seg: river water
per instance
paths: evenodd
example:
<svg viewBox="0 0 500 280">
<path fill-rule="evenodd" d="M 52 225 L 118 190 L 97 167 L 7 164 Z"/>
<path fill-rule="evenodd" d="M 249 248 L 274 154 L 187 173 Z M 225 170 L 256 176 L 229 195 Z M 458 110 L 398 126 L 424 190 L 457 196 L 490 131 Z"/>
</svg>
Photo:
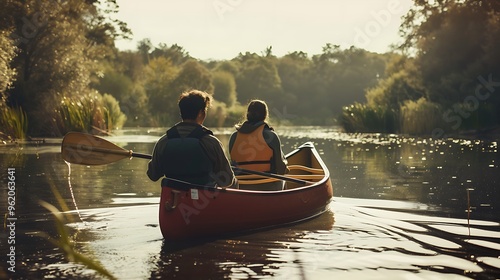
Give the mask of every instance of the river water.
<svg viewBox="0 0 500 280">
<path fill-rule="evenodd" d="M 159 182 L 150 182 L 146 176 L 147 160 L 137 158 L 100 166 L 68 166 L 60 157 L 60 139 L 47 139 L 44 143 L 0 146 L 0 161 L 2 182 L 0 208 L 5 219 L 0 238 L 2 260 L 0 278 L 23 279 L 55 278 L 60 279 L 101 279 L 100 275 L 82 265 L 67 260 L 61 250 L 47 239 L 58 237 L 53 217 L 39 202 L 46 201 L 61 209 L 67 205 L 67 227 L 75 249 L 99 263 L 118 279 L 332 279 L 336 277 L 342 279 L 500 279 L 500 226 L 499 157 L 497 140 L 452 138 L 436 140 L 392 135 L 340 133 L 335 127 L 278 127 L 285 153 L 305 142 L 312 141 L 330 170 L 334 191 L 334 198 L 327 212 L 317 218 L 295 225 L 203 242 L 175 243 L 163 241 L 158 225 Z M 150 153 L 163 129 L 128 129 L 106 138 L 118 145 L 142 153 Z M 15 213 L 8 213 L 9 183 L 15 181 Z M 222 129 L 214 131 L 221 141 L 226 144 L 232 129 Z M 15 264 L 7 262 L 15 255 Z M 14 169 L 15 178 L 7 175 Z M 56 199 L 55 193 L 59 193 L 63 199 Z"/>
</svg>

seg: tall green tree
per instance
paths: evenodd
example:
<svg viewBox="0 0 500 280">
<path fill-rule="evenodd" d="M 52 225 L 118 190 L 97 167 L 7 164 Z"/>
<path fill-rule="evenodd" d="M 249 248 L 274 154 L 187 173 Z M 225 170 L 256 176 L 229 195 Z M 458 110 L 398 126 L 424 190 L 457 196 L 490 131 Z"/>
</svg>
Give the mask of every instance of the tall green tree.
<svg viewBox="0 0 500 280">
<path fill-rule="evenodd" d="M 240 62 L 236 59 L 232 59 L 234 60 L 228 60 L 220 61 L 215 67 L 213 71 L 221 71 L 230 73 L 235 77 L 236 77 L 240 74 L 239 73 L 241 67 Z"/>
<path fill-rule="evenodd" d="M 172 90 L 172 84 L 179 74 L 180 69 L 176 66 L 168 59 L 164 57 L 159 57 L 151 60 L 145 69 L 144 78 L 144 87 L 148 100 L 148 107 L 154 121 L 153 125 L 160 126 L 165 126 L 173 124 L 178 119 L 178 115 L 176 115 L 178 111 L 176 103 L 179 93 Z"/>
<path fill-rule="evenodd" d="M 25 114 L 23 110 L 19 108 L 10 108 L 7 103 L 7 91 L 11 86 L 15 80 L 16 70 L 10 65 L 15 55 L 16 48 L 13 41 L 9 36 L 9 32 L 0 29 L 0 138 L 8 137 L 23 138 L 26 136 L 27 123 L 25 119 Z"/>
<path fill-rule="evenodd" d="M 293 53 L 279 60 L 285 64 L 280 69 L 283 81 L 283 87 L 288 93 L 292 89 L 301 91 L 294 94 L 296 99 L 296 106 L 290 111 L 302 117 L 306 115 L 309 120 L 303 119 L 307 123 L 319 121 L 323 124 L 331 124 L 344 107 L 355 102 L 363 102 L 365 89 L 372 87 L 383 77 L 386 59 L 385 55 L 376 54 L 352 47 L 348 49 L 341 49 L 339 45 L 326 44 L 321 54 L 314 55 L 310 60 L 304 54 Z"/>
<path fill-rule="evenodd" d="M 276 64 L 276 59 L 272 56 L 260 56 L 254 53 L 248 53 L 244 54 L 240 54 L 236 59 L 240 64 L 241 66 L 238 76 L 236 78 L 238 94 L 238 100 L 243 104 L 247 103 L 249 100 L 257 98 L 265 100 L 269 103 L 268 105 L 278 104 L 281 98 L 280 93 L 282 92 L 281 81 Z"/>
<path fill-rule="evenodd" d="M 130 78 L 134 82 L 142 81 L 143 77 L 144 67 L 148 64 L 143 62 L 140 52 L 126 51 L 117 52 L 116 57 L 111 63 L 115 69 L 117 71 L 125 75 Z"/>
<path fill-rule="evenodd" d="M 404 18 L 400 28 L 401 33 L 405 40 L 399 49 L 406 57 L 398 58 L 389 64 L 386 72 L 387 78 L 381 79 L 378 85 L 367 92 L 368 105 L 373 109 L 383 107 L 395 110 L 399 115 L 404 132 L 430 133 L 429 124 L 440 130 L 464 130 L 500 124 L 500 96 L 494 92 L 500 87 L 500 57 L 497 50 L 500 46 L 500 2 L 484 0 L 447 0 L 431 1 L 415 0 L 413 6 Z M 427 125 L 420 125 L 412 121 L 417 118 Z M 439 120 L 428 120 L 431 115 Z"/>
<path fill-rule="evenodd" d="M 144 65 L 145 64 L 149 64 L 150 63 L 151 55 L 151 50 L 153 49 L 153 45 L 151 42 L 151 40 L 146 38 L 138 42 L 137 47 L 137 49 L 143 60 Z"/>
<path fill-rule="evenodd" d="M 482 76 L 485 78 L 490 75 L 500 81 L 500 71 L 498 51 L 500 44 L 499 24 L 500 20 L 500 2 L 496 1 L 464 0 L 466 1 L 444 0 L 442 1 L 415 1 L 415 5 L 404 19 L 401 30 L 406 39 L 401 48 L 406 53 L 415 55 L 416 63 L 419 69 L 424 86 L 428 89 L 429 99 L 450 106 L 455 103 L 459 103 L 472 94 L 480 83 L 478 77 Z"/>
<path fill-rule="evenodd" d="M 311 113 L 304 104 L 303 96 L 310 95 L 314 92 L 314 86 L 311 82 L 313 66 L 311 59 L 303 52 L 297 51 L 288 54 L 278 59 L 277 66 L 281 82 L 283 93 L 283 106 L 275 108 L 279 111 L 274 111 L 275 118 L 281 118 L 281 122 L 284 118 L 288 118 L 288 121 L 294 121 L 303 120 L 311 117 Z M 297 118 L 293 120 L 290 120 L 290 117 Z"/>
<path fill-rule="evenodd" d="M 214 88 L 210 71 L 207 68 L 197 61 L 193 59 L 186 61 L 182 66 L 178 75 L 172 83 L 171 90 L 177 94 L 181 93 L 188 90 L 195 89 L 207 92 L 208 93 L 213 94 Z"/>
<path fill-rule="evenodd" d="M 212 94 L 214 89 L 210 72 L 202 64 L 195 60 L 189 60 L 180 67 L 173 64 L 171 60 L 160 55 L 159 57 L 152 59 L 146 70 L 145 83 L 145 87 L 148 98 L 149 107 L 151 114 L 155 120 L 155 125 L 164 126 L 173 124 L 179 120 L 179 114 L 177 104 L 178 98 L 181 93 L 188 90 L 195 89 L 205 91 Z"/>
<path fill-rule="evenodd" d="M 160 45 L 153 50 L 152 50 L 150 55 L 154 58 L 159 57 L 165 57 L 171 60 L 174 65 L 180 65 L 186 62 L 192 58 L 186 50 L 182 47 L 177 44 L 174 44 L 170 46 L 166 45 L 168 44 L 161 43 Z"/>
<path fill-rule="evenodd" d="M 119 103 L 121 111 L 128 116 L 126 126 L 151 126 L 148 104 L 148 99 L 144 88 L 145 74 L 145 69 L 146 65 L 143 62 L 143 58 L 139 50 L 134 52 L 132 51 L 120 51 L 116 50 L 113 56 L 110 56 L 106 61 L 102 62 L 103 68 L 102 73 L 99 73 L 92 84 L 92 86 L 102 93 L 107 93 L 116 98 Z"/>
<path fill-rule="evenodd" d="M 16 48 L 13 42 L 9 37 L 9 33 L 4 30 L 0 30 L 0 92 L 0 105 L 5 102 L 5 92 L 12 84 L 15 78 L 16 70 L 12 68 L 11 63 L 15 55 Z"/>
<path fill-rule="evenodd" d="M 149 120 L 150 119 L 149 110 L 147 106 L 148 99 L 143 84 L 142 80 L 133 81 L 133 75 L 131 76 L 129 71 L 120 71 L 110 65 L 106 67 L 105 71 L 98 81 L 93 87 L 103 94 L 108 94 L 116 98 L 120 109 L 127 117 L 127 125 L 129 126 L 146 125 L 144 126 L 150 125 Z"/>
<path fill-rule="evenodd" d="M 58 132 L 49 130 L 54 127 L 52 118 L 56 108 L 64 96 L 82 96 L 91 92 L 90 84 L 91 78 L 97 71 L 98 64 L 94 63 L 109 54 L 115 38 L 126 34 L 128 30 L 125 24 L 118 21 L 110 20 L 109 13 L 98 8 L 101 1 L 70 0 L 66 1 L 45 1 L 29 0 L 21 2 L 2 0 L 3 21 L 0 25 L 0 30 L 9 30 L 19 50 L 12 64 L 14 68 L 18 69 L 16 80 L 8 94 L 9 104 L 22 107 L 28 115 L 31 134 L 52 134 Z M 108 0 L 103 3 L 108 4 L 109 9 L 117 8 L 115 1 Z"/>
<path fill-rule="evenodd" d="M 225 71 L 216 71 L 212 73 L 212 81 L 214 88 L 214 98 L 220 101 L 225 103 L 227 107 L 232 107 L 236 103 L 237 97 L 236 88 L 236 84 L 234 76 L 230 73 Z"/>
<path fill-rule="evenodd" d="M 396 54 L 393 54 L 391 59 L 387 62 L 386 77 L 379 80 L 377 85 L 366 90 L 366 97 L 367 103 L 370 107 L 374 108 L 378 106 L 383 106 L 395 111 L 399 111 L 399 108 L 408 101 L 414 101 L 427 96 L 426 90 L 421 83 L 421 79 L 415 65 L 415 60 L 407 57 Z"/>
</svg>

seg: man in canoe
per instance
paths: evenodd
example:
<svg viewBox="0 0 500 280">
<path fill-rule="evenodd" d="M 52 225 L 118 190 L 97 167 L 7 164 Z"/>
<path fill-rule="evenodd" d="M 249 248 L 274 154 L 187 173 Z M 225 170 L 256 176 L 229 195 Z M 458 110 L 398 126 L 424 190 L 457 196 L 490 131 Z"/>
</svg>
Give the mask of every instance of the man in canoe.
<svg viewBox="0 0 500 280">
<path fill-rule="evenodd" d="M 246 120 L 242 123 L 235 126 L 236 130 L 231 136 L 229 142 L 229 148 L 232 163 L 240 168 L 263 172 L 268 172 L 282 175 L 288 173 L 287 161 L 281 148 L 281 143 L 279 138 L 272 127 L 270 127 L 266 121 L 268 118 L 268 108 L 266 103 L 261 100 L 252 100 L 247 106 Z M 283 189 L 283 182 L 280 181 L 260 186 L 258 190 L 279 190 Z M 245 188 L 241 184 L 239 188 Z"/>
<path fill-rule="evenodd" d="M 151 159 L 148 165 L 147 175 L 151 180 L 156 181 L 164 176 L 174 182 L 185 182 L 198 185 L 217 185 L 224 188 L 236 185 L 236 180 L 229 162 L 225 154 L 221 143 L 213 134 L 210 130 L 203 125 L 211 101 L 211 97 L 208 93 L 196 90 L 191 91 L 180 94 L 178 104 L 182 121 L 176 124 L 171 128 L 159 139 L 154 148 Z"/>
</svg>

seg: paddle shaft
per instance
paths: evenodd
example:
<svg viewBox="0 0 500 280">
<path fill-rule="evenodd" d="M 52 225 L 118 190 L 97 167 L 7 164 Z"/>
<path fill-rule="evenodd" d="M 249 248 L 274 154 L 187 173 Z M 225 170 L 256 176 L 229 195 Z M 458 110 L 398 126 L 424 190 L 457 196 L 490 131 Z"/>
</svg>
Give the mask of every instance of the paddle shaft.
<svg viewBox="0 0 500 280">
<path fill-rule="evenodd" d="M 146 159 L 151 159 L 152 157 L 152 155 L 139 153 L 133 152 L 132 152 L 131 156 L 134 157 Z"/>
<path fill-rule="evenodd" d="M 151 159 L 152 155 L 134 152 L 131 150 L 126 150 L 102 138 L 93 135 L 73 132 L 68 134 L 63 138 L 62 149 L 63 159 L 71 163 L 92 165 L 107 164 L 121 159 L 134 157 L 146 159 Z M 243 173 L 263 176 L 292 182 L 299 184 L 308 184 L 310 182 L 276 174 L 244 169 L 232 166 L 233 171 Z M 114 155 L 113 158 L 108 161 L 102 154 L 107 154 Z"/>
</svg>

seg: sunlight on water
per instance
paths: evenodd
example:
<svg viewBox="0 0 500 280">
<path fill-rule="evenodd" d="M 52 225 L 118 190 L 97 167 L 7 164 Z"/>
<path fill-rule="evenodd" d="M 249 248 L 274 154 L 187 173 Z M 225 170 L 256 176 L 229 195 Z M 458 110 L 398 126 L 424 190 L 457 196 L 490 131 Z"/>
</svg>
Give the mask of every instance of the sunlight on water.
<svg viewBox="0 0 500 280">
<path fill-rule="evenodd" d="M 81 216 L 80 211 L 77 204 L 71 183 L 71 163 L 65 161 L 68 167 L 68 186 L 73 204 L 73 205 L 75 208 L 76 213 L 77 213 L 80 220 L 81 221 L 83 221 Z"/>
<path fill-rule="evenodd" d="M 460 249 L 462 246 L 458 244 L 439 237 L 432 236 L 421 234 L 408 233 L 408 237 L 414 239 L 420 243 L 424 243 L 436 247 L 451 249 Z"/>
<path fill-rule="evenodd" d="M 485 248 L 492 249 L 500 251 L 500 243 L 496 243 L 483 240 L 471 239 L 466 239 L 465 242 L 479 246 L 481 246 Z"/>
<path fill-rule="evenodd" d="M 110 204 L 117 205 L 137 205 L 154 204 L 158 204 L 159 198 L 157 197 L 122 197 L 121 198 L 119 194 L 115 194 L 119 197 L 114 197 L 110 203 Z"/>
<path fill-rule="evenodd" d="M 51 264 L 41 269 L 45 271 L 52 274 L 52 277 L 47 278 L 71 278 L 74 271 L 78 271 L 79 277 L 92 279 L 95 275 L 95 271 L 87 268 L 83 265 L 71 263 L 66 263 L 62 264 Z"/>
<path fill-rule="evenodd" d="M 448 225 L 438 224 L 434 225 L 430 224 L 429 226 L 444 232 L 447 232 L 456 235 L 478 237 L 500 238 L 500 232 L 487 230 L 476 228 L 471 228 L 470 231 L 470 236 L 469 236 L 469 232 L 467 227 L 463 226 Z"/>
<path fill-rule="evenodd" d="M 151 264 L 147 263 L 151 255 L 158 254 L 161 248 L 162 238 L 158 228 L 157 205 L 152 206 L 136 206 L 105 208 L 82 210 L 82 217 L 86 221 L 84 225 L 80 224 L 70 224 L 70 226 L 76 228 L 81 232 L 82 240 L 78 240 L 82 250 L 96 256 L 99 261 L 119 279 L 142 279 L 147 276 L 151 269 Z M 89 237 L 93 238 L 91 243 L 84 239 Z M 135 204 L 139 203 L 141 201 L 136 201 Z"/>
<path fill-rule="evenodd" d="M 487 257 L 480 257 L 476 259 L 483 263 L 492 267 L 500 269 L 500 260 L 499 258 Z"/>
</svg>

